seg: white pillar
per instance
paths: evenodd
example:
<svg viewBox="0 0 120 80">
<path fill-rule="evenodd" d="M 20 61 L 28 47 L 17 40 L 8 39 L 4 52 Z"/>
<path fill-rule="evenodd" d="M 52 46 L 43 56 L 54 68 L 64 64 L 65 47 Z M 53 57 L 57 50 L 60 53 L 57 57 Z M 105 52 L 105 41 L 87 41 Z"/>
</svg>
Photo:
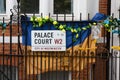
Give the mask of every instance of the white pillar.
<svg viewBox="0 0 120 80">
<path fill-rule="evenodd" d="M 120 54 L 118 50 L 115 50 L 113 49 L 113 52 L 110 51 L 112 53 L 112 56 L 113 56 L 112 60 L 110 59 L 110 64 L 109 64 L 109 67 L 110 68 L 109 71 L 110 71 L 109 78 L 111 80 L 111 78 L 112 78 L 112 80 L 120 80 L 119 78 L 119 73 L 120 73 L 119 70 L 120 70 L 119 64 L 120 64 L 120 59 L 119 56 L 120 56 Z M 118 34 L 113 34 L 113 45 L 112 45 L 112 41 L 111 41 L 111 46 L 119 46 L 119 44 L 120 42 L 119 42 L 119 37 L 118 37 Z M 118 54 L 117 55 L 114 54 L 114 52 L 117 52 Z M 111 33 L 111 36 L 112 36 L 112 33 Z M 111 37 L 111 40 L 112 40 L 112 37 Z M 111 68 L 111 66 L 113 67 Z M 117 58 L 118 57 L 118 58 Z M 112 77 L 111 77 L 112 76 Z"/>
<path fill-rule="evenodd" d="M 40 0 L 40 13 L 43 13 L 43 17 L 48 16 L 49 12 L 49 0 Z"/>
<path fill-rule="evenodd" d="M 74 0 L 76 1 L 73 0 L 73 12 L 75 16 L 75 19 L 78 20 L 80 19 L 79 15 L 80 17 L 80 13 L 82 13 L 82 20 L 86 20 L 87 18 L 87 1 L 89 0 Z"/>
<path fill-rule="evenodd" d="M 99 0 L 91 0 L 93 1 L 89 0 L 87 2 L 87 13 L 90 13 L 90 18 L 93 18 L 94 15 L 99 12 Z"/>
<path fill-rule="evenodd" d="M 114 17 L 118 18 L 119 17 L 119 13 L 118 9 L 120 8 L 120 0 L 111 0 L 111 13 L 114 13 Z"/>
</svg>

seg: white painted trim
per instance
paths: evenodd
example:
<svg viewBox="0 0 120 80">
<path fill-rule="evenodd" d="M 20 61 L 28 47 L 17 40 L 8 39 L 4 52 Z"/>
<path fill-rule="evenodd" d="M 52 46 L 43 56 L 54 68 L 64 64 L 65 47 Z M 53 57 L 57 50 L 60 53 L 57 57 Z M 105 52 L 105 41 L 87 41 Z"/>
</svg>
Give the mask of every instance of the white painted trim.
<svg viewBox="0 0 120 80">
<path fill-rule="evenodd" d="M 82 20 L 87 20 L 87 0 L 71 0 L 72 2 L 73 7 L 74 19 L 75 21 L 79 21 L 80 19 L 80 13 L 82 13 Z M 52 16 L 57 16 L 53 13 L 54 9 L 53 6 L 54 8 L 54 0 L 47 0 L 49 1 L 49 5 L 48 9 L 52 15 Z M 72 14 L 67 14 L 65 15 L 69 17 L 65 18 L 68 20 L 66 21 L 71 21 L 72 19 Z M 64 15 L 63 14 L 59 14 L 60 17 L 58 17 L 58 20 L 62 21 L 63 19 L 64 21 Z M 41 6 L 41 8 L 42 8 L 42 7 Z M 55 17 L 53 17 L 53 18 L 54 18 Z"/>
<path fill-rule="evenodd" d="M 87 2 L 87 13 L 90 13 L 90 18 L 92 18 L 96 15 L 95 14 L 99 12 L 99 0 L 91 0 L 93 1 L 89 0 Z"/>
<path fill-rule="evenodd" d="M 4 43 L 10 43 L 10 36 L 5 36 L 4 39 L 5 40 Z M 12 37 L 12 43 L 18 43 L 18 37 L 16 36 L 14 37 Z M 3 43 L 3 38 L 4 37 L 0 36 L 0 43 Z M 20 43 L 22 43 L 22 37 L 20 37 Z"/>
<path fill-rule="evenodd" d="M 86 0 L 71 0 L 73 3 L 72 2 L 73 6 L 74 20 L 78 21 L 80 18 L 80 13 L 82 13 L 82 20 L 87 20 L 88 15 L 86 14 L 90 13 L 92 17 L 91 18 L 95 15 L 94 14 L 98 12 L 99 2 L 99 0 L 94 0 L 90 1 Z M 43 16 L 48 16 L 49 12 L 50 13 L 52 14 L 51 17 L 56 15 L 53 14 L 53 13 L 54 9 L 53 11 L 54 4 L 54 0 L 39 0 L 39 14 L 37 14 L 39 17 L 42 12 L 43 14 Z M 9 19 L 10 15 L 11 14 L 10 9 L 13 9 L 13 6 L 16 5 L 17 5 L 17 0 L 6 0 L 6 14 L 0 14 L 0 19 L 2 19 L 4 15 L 5 19 Z M 71 19 L 71 17 L 69 16 L 71 14 L 67 14 L 68 21 L 72 20 Z M 63 20 L 64 15 L 63 17 L 59 17 L 60 20 Z M 29 14 L 32 15 L 34 14 Z M 14 13 L 14 10 L 13 11 Z"/>
</svg>

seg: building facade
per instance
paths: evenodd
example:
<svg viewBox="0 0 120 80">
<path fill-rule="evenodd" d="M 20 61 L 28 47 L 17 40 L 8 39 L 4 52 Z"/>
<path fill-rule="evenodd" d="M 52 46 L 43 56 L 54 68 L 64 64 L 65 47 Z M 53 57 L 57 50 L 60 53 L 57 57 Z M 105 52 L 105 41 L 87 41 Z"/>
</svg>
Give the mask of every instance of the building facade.
<svg viewBox="0 0 120 80">
<path fill-rule="evenodd" d="M 92 19 L 93 16 L 97 13 L 102 13 L 108 15 L 109 15 L 111 11 L 111 13 L 115 13 L 115 16 L 118 17 L 118 11 L 120 3 L 120 1 L 118 0 L 111 0 L 111 2 L 108 1 L 110 0 L 91 0 L 93 1 L 87 0 L 62 0 L 62 2 L 59 0 L 34 0 L 34 3 L 33 0 L 21 0 L 20 7 L 21 14 L 27 14 L 28 16 L 32 16 L 34 12 L 36 16 L 40 16 L 42 12 L 43 14 L 43 16 L 48 16 L 50 12 L 51 16 L 51 17 L 55 18 L 56 14 L 58 14 L 60 16 L 59 19 L 62 20 L 65 13 L 68 17 L 68 21 L 70 20 L 69 15 L 70 17 L 73 12 L 75 21 L 78 21 L 80 16 L 80 13 L 82 13 L 82 20 L 87 20 L 88 18 L 88 13 L 90 13 L 90 18 Z M 10 17 L 11 13 L 10 10 L 11 8 L 13 12 L 16 16 L 17 14 L 17 0 L 0 0 L 0 21 L 2 22 L 4 16 L 5 18 L 5 22 L 9 22 Z M 93 69 L 97 71 L 95 72 L 91 72 L 95 74 L 94 80 L 106 80 L 107 72 L 105 71 L 107 67 L 106 65 L 106 61 L 104 60 L 100 60 L 98 59 L 96 64 L 96 68 Z M 18 29 L 16 23 L 14 23 L 12 27 L 12 54 L 18 54 L 18 44 L 17 38 L 18 34 Z M 11 28 L 7 27 L 4 35 L 5 37 L 4 47 L 5 52 L 4 52 L 5 54 L 9 54 L 10 52 L 10 29 Z M 21 68 L 20 70 L 20 74 L 19 72 L 12 72 L 14 73 L 13 76 L 16 73 L 18 75 L 20 75 L 19 79 L 18 78 L 18 76 L 14 77 L 14 79 L 12 80 L 19 80 L 23 80 L 24 76 L 24 70 L 23 65 L 25 64 L 20 64 L 19 68 Z M 3 48 L 3 40 L 2 36 L 3 36 L 2 32 L 2 28 L 0 26 L 0 46 L 1 44 L 0 49 L 1 49 Z M 18 71 L 16 67 L 19 67 L 17 66 L 18 62 L 17 59 L 13 57 L 12 62 L 13 60 L 12 65 L 15 65 L 13 71 Z M 83 76 L 84 76 L 84 80 L 86 80 L 87 74 L 86 72 Z M 10 59 L 9 61 L 4 63 L 5 64 L 7 65 L 8 63 L 10 66 Z M 30 75 L 29 77 L 31 76 L 31 80 L 32 80 L 32 77 L 34 77 L 34 75 Z M 1 50 L 0 52 L 0 54 L 3 54 L 3 51 Z M 103 67 L 101 69 L 100 71 L 99 68 L 100 70 L 99 66 Z M 88 70 L 86 69 L 83 71 L 85 72 Z M 20 61 L 22 62 L 22 57 Z M 19 33 L 22 34 L 22 32 Z M 61 73 L 63 74 L 62 71 Z M 19 38 L 21 39 L 21 37 Z M 19 40 L 21 41 L 23 40 Z M 15 62 L 16 60 L 17 62 Z M 90 79 L 92 80 L 92 78 Z M 100 72 L 97 72 L 98 71 Z"/>
</svg>

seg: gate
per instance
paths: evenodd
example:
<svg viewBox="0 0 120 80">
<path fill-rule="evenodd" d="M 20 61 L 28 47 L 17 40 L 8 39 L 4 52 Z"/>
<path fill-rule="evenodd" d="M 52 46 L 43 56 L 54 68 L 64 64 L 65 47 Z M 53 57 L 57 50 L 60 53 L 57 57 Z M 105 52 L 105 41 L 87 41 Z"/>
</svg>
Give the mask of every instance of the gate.
<svg viewBox="0 0 120 80">
<path fill-rule="evenodd" d="M 18 8 L 17 26 L 16 24 L 14 27 L 13 20 L 13 12 L 10 17 L 10 21 L 7 25 L 3 17 L 3 21 L 1 24 L 1 30 L 2 34 L 0 46 L 0 76 L 1 80 L 118 80 L 119 70 L 118 65 L 116 68 L 116 64 L 118 64 L 117 60 L 119 60 L 119 56 L 117 57 L 113 55 L 113 50 L 109 50 L 107 44 L 110 44 L 108 40 L 107 33 L 108 33 L 105 28 L 106 27 L 101 27 L 101 38 L 98 39 L 100 40 L 93 39 L 91 33 L 93 32 L 90 30 L 95 30 L 90 26 L 97 26 L 100 24 L 96 24 L 95 21 L 90 21 L 89 18 L 89 13 L 88 16 L 88 20 L 84 22 L 84 21 L 81 20 L 82 18 L 82 14 L 80 14 L 80 20 L 79 21 L 74 21 L 74 14 L 71 15 L 71 21 L 69 22 L 66 21 L 66 14 L 64 14 L 64 18 L 63 22 L 58 20 L 59 15 L 56 15 L 56 21 L 57 21 L 62 25 L 68 25 L 72 26 L 70 29 L 71 32 L 70 37 L 71 35 L 70 42 L 72 42 L 70 47 L 68 47 L 66 51 L 33 51 L 31 50 L 31 46 L 29 44 L 30 40 L 31 39 L 27 37 L 30 36 L 29 31 L 29 27 L 32 23 L 32 26 L 36 26 L 38 23 L 34 22 L 34 17 L 32 21 L 28 21 L 31 20 L 25 15 L 20 17 L 19 10 Z M 48 30 L 51 30 L 51 23 L 46 22 L 49 24 L 47 24 Z M 83 39 L 84 36 L 82 36 L 85 32 L 87 36 Z M 113 41 L 112 39 L 111 45 L 116 49 L 113 45 Z M 48 19 L 51 19 L 51 14 L 50 16 L 49 14 Z M 76 44 L 77 41 L 80 41 L 80 44 Z M 17 33 L 17 37 L 15 39 L 14 35 L 16 35 Z M 77 32 L 75 29 L 77 24 Z M 119 47 L 117 47 L 117 50 L 119 50 Z M 42 14 L 40 16 L 42 19 Z M 76 33 L 79 31 L 79 34 Z M 8 31 L 9 29 L 9 33 L 8 35 Z M 35 16 L 35 14 L 32 15 Z M 44 26 L 43 24 L 42 27 Z M 22 41 L 21 39 L 22 36 Z"/>
</svg>

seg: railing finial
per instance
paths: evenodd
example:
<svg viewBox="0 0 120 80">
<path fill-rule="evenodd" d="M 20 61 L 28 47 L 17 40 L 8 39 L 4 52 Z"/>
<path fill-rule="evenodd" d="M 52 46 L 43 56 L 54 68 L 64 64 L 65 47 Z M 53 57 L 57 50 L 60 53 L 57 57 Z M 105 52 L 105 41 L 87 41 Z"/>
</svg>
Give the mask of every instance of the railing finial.
<svg viewBox="0 0 120 80">
<path fill-rule="evenodd" d="M 17 0 L 17 3 L 20 3 L 20 0 Z"/>
</svg>

